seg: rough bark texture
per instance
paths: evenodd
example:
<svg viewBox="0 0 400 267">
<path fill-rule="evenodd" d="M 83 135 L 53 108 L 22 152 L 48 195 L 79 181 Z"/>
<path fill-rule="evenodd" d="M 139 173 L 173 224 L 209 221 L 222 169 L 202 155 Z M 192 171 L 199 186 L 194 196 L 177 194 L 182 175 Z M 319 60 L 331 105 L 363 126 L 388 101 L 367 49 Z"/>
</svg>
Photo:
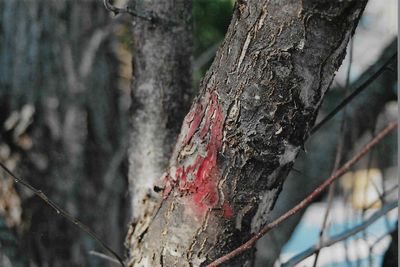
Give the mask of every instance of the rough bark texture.
<svg viewBox="0 0 400 267">
<path fill-rule="evenodd" d="M 125 185 L 120 164 L 125 155 L 124 150 L 119 150 L 123 125 L 119 119 L 122 115 L 118 101 L 117 78 L 117 63 L 109 37 L 111 33 L 110 19 L 103 5 L 97 1 L 64 0 L 60 1 L 34 0 L 19 0 L 15 1 L 0 1 L 0 121 L 1 129 L 0 144 L 11 152 L 0 160 L 9 164 L 15 158 L 18 165 L 13 164 L 13 169 L 30 183 L 44 192 L 54 201 L 95 230 L 107 244 L 119 251 L 123 249 L 124 221 L 123 201 Z M 21 251 L 20 258 L 25 255 L 34 266 L 104 266 L 110 263 L 89 255 L 87 251 L 100 249 L 87 235 L 59 216 L 40 200 L 16 185 L 23 202 L 23 224 L 17 231 Z"/>
<path fill-rule="evenodd" d="M 133 24 L 134 58 L 133 64 L 134 74 L 133 78 L 131 123 L 132 123 L 129 158 L 129 173 L 130 191 L 132 195 L 132 210 L 134 222 L 145 213 L 149 213 L 159 200 L 159 195 L 154 192 L 154 185 L 166 170 L 173 146 L 176 141 L 183 118 L 189 107 L 191 91 L 191 56 L 192 52 L 191 23 L 191 1 L 136 1 L 131 5 L 137 11 L 143 13 L 153 12 L 158 17 L 154 23 L 136 17 Z"/>
<path fill-rule="evenodd" d="M 270 217 L 275 218 L 291 208 L 303 199 L 327 177 L 329 176 L 334 159 L 337 146 L 337 141 L 340 134 L 340 120 L 333 120 L 328 123 L 309 139 L 306 145 L 307 153 L 303 153 L 296 161 L 295 168 L 301 171 L 301 174 L 295 172 L 291 172 L 283 187 L 282 191 L 272 212 Z M 378 117 L 384 109 L 387 102 L 395 100 L 397 97 L 393 89 L 397 82 L 397 58 L 395 58 L 389 66 L 395 71 L 385 71 L 373 82 L 369 85 L 367 89 L 349 104 L 346 115 L 346 127 L 344 135 L 346 144 L 344 146 L 342 161 L 346 161 L 357 143 L 364 134 L 373 132 Z M 260 240 L 257 247 L 259 252 L 257 258 L 256 266 L 272 266 L 279 256 L 282 248 L 289 239 L 305 211 L 301 211 Z M 382 55 L 373 66 L 367 69 L 361 77 L 350 86 L 349 92 L 356 88 L 367 79 L 385 62 L 397 51 L 397 37 L 385 50 Z M 334 90 L 329 93 L 330 100 L 327 102 L 332 103 L 329 107 L 324 104 L 325 113 L 329 112 L 339 103 L 343 96 L 339 90 Z M 321 149 L 321 144 L 324 144 L 323 149 Z M 390 161 L 385 157 L 385 161 Z"/>
<path fill-rule="evenodd" d="M 163 201 L 146 227 L 137 226 L 130 237 L 131 266 L 201 266 L 238 246 L 265 223 L 279 193 L 283 182 L 307 136 L 313 124 L 319 107 L 337 69 L 343 59 L 346 46 L 367 1 L 286 1 L 248 2 L 239 1 L 235 8 L 232 21 L 225 39 L 210 69 L 203 80 L 200 94 L 196 99 L 185 119 L 164 180 Z M 228 266 L 249 266 L 251 262 L 250 252 L 229 261 Z"/>
</svg>

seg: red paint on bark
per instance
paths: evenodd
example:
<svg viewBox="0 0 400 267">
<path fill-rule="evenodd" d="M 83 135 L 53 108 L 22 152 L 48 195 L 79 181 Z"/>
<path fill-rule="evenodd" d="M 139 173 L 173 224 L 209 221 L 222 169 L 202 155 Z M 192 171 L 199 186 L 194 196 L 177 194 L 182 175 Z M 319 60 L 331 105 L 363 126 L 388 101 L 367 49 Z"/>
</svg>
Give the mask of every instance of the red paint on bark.
<svg viewBox="0 0 400 267">
<path fill-rule="evenodd" d="M 188 129 L 186 134 L 180 147 L 180 151 L 186 146 L 197 145 L 195 152 L 188 157 L 195 157 L 194 162 L 191 158 L 191 164 L 187 164 L 185 154 L 177 167 L 175 175 L 175 184 L 177 189 L 182 193 L 190 197 L 193 202 L 196 213 L 202 214 L 210 208 L 215 208 L 219 202 L 218 181 L 220 177 L 220 171 L 217 162 L 218 154 L 222 146 L 222 130 L 224 119 L 221 108 L 218 103 L 218 95 L 215 92 L 207 93 L 205 101 L 204 108 L 202 103 L 196 103 L 184 120 Z M 231 217 L 233 213 L 232 209 L 226 201 L 223 205 L 223 213 L 224 217 Z"/>
<path fill-rule="evenodd" d="M 223 209 L 223 216 L 226 220 L 227 219 L 231 218 L 234 214 L 232 207 L 230 206 L 228 202 L 225 201 L 223 204 L 222 211 Z"/>
<path fill-rule="evenodd" d="M 185 138 L 183 142 L 185 146 L 191 139 L 199 125 L 201 121 L 201 118 L 200 113 L 201 115 L 203 111 L 203 107 L 201 104 L 197 103 L 194 106 L 186 116 L 184 121 L 190 125 L 187 135 L 186 134 Z"/>
</svg>

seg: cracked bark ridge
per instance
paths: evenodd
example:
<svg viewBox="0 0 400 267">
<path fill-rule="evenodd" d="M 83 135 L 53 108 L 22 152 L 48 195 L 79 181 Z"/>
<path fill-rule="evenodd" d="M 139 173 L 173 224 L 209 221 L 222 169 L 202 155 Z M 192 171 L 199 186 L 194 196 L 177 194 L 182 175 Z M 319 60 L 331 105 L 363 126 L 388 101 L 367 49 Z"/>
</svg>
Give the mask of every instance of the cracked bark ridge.
<svg viewBox="0 0 400 267">
<path fill-rule="evenodd" d="M 196 99 L 185 119 L 164 180 L 163 200 L 155 214 L 147 215 L 152 219 L 145 228 L 137 226 L 128 238 L 131 254 L 129 266 L 202 266 L 235 248 L 246 240 L 268 221 L 268 216 L 279 194 L 283 182 L 288 173 L 314 122 L 318 109 L 338 67 L 344 58 L 346 47 L 367 1 L 284 1 L 250 2 L 240 1 L 236 4 L 232 21 L 224 41 L 202 83 L 200 95 Z M 228 266 L 251 266 L 254 251 L 250 251 L 230 261 Z"/>
</svg>

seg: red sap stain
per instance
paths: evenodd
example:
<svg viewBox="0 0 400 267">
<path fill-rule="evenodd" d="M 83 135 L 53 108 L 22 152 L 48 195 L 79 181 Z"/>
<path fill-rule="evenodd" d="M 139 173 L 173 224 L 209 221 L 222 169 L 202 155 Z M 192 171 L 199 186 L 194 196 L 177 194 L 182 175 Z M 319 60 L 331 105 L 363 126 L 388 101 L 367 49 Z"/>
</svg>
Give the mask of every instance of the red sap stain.
<svg viewBox="0 0 400 267">
<path fill-rule="evenodd" d="M 191 198 L 194 204 L 194 208 L 198 213 L 202 214 L 210 208 L 215 208 L 219 200 L 218 185 L 218 181 L 220 177 L 220 172 L 217 163 L 217 157 L 222 145 L 222 130 L 224 119 L 221 108 L 218 103 L 218 95 L 214 92 L 206 94 L 204 108 L 201 103 L 196 103 L 184 120 L 188 128 L 186 136 L 183 139 L 180 149 L 191 143 L 197 146 L 196 154 L 190 155 L 196 159 L 188 166 L 183 158 L 182 163 L 177 166 L 176 173 L 170 175 L 175 176 L 175 184 L 178 190 Z M 230 217 L 234 214 L 227 201 L 224 205 L 224 216 Z M 191 138 L 197 133 L 196 141 Z"/>
</svg>

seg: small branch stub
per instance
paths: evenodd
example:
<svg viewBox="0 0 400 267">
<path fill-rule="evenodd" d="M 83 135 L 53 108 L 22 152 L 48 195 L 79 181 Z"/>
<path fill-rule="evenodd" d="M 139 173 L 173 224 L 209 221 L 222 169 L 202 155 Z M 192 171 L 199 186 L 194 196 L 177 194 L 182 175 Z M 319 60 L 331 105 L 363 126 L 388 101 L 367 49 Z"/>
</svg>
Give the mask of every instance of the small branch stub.
<svg viewBox="0 0 400 267">
<path fill-rule="evenodd" d="M 107 10 L 113 13 L 114 13 L 114 15 L 122 14 L 126 13 L 131 15 L 154 23 L 156 19 L 156 14 L 155 16 L 154 12 L 149 12 L 146 14 L 141 14 L 134 10 L 128 7 L 128 6 L 124 8 L 120 8 L 115 6 L 110 3 L 110 0 L 103 0 L 104 5 Z"/>
</svg>

